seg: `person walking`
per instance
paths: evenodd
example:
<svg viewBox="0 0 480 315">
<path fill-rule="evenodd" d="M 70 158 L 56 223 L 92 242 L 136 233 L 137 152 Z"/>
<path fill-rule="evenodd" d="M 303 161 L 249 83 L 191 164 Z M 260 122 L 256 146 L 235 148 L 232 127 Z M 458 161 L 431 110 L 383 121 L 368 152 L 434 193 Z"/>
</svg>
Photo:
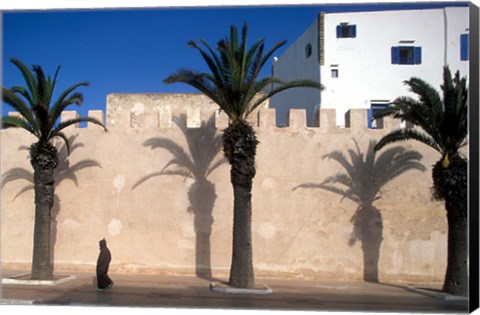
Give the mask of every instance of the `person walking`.
<svg viewBox="0 0 480 315">
<path fill-rule="evenodd" d="M 100 253 L 97 262 L 96 270 L 97 282 L 97 291 L 103 291 L 109 289 L 113 286 L 113 282 L 108 275 L 108 271 L 111 260 L 111 254 L 107 246 L 105 238 L 99 241 Z"/>
</svg>

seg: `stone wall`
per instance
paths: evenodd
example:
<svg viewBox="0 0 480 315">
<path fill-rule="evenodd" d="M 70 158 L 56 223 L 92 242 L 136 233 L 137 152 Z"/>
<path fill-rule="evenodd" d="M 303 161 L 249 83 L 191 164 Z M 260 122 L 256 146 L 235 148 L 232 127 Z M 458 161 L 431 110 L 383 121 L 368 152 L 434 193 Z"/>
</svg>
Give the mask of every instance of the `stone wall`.
<svg viewBox="0 0 480 315">
<path fill-rule="evenodd" d="M 435 151 L 413 141 L 386 148 L 376 154 L 376 168 L 372 162 L 371 144 L 396 125 L 396 121 L 384 120 L 384 129 L 367 129 L 366 110 L 352 110 L 347 114 L 348 128 L 335 128 L 335 109 L 321 110 L 318 117 L 319 127 L 306 127 L 305 110 L 290 110 L 288 127 L 275 127 L 275 112 L 266 105 L 251 117 L 260 142 L 257 153 L 257 171 L 253 188 L 253 233 L 254 267 L 257 276 L 350 280 L 374 277 L 377 271 L 381 281 L 419 283 L 442 282 L 446 266 L 447 230 L 445 210 L 442 203 L 430 201 L 431 167 L 439 157 Z M 177 274 L 200 274 L 226 277 L 230 268 L 233 196 L 229 175 L 229 165 L 222 159 L 221 132 L 228 124 L 226 116 L 203 95 L 115 94 L 107 96 L 106 117 L 107 133 L 94 124 L 83 128 L 70 127 L 66 132 L 72 140 L 72 151 L 68 158 L 62 143 L 58 142 L 61 162 L 56 177 L 56 196 L 52 220 L 53 257 L 56 271 L 94 271 L 98 250 L 98 241 L 105 237 L 112 252 L 112 272 L 131 272 Z M 2 268 L 30 267 L 32 253 L 34 212 L 32 174 L 27 148 L 36 139 L 22 130 L 1 130 L 1 169 L 2 173 L 1 226 Z M 342 180 L 342 172 L 351 174 L 353 195 L 349 194 L 348 187 L 337 184 L 318 185 L 329 178 Z M 103 119 L 103 111 L 91 111 L 89 115 Z M 400 165 L 405 169 L 398 174 L 387 170 Z M 63 119 L 74 116 L 76 112 L 64 112 Z"/>
</svg>

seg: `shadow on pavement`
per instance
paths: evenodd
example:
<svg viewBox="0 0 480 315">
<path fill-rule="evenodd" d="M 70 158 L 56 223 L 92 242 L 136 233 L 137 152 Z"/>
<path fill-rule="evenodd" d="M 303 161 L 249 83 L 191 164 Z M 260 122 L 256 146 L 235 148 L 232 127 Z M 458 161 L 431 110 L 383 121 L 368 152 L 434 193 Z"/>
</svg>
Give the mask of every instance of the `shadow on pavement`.
<svg viewBox="0 0 480 315">
<path fill-rule="evenodd" d="M 97 292 L 92 284 L 84 281 L 51 287 L 46 287 L 31 289 L 20 286 L 10 286 L 3 289 L 5 298 L 15 298 L 15 290 L 19 293 L 29 289 L 33 304 L 50 305 L 93 306 L 105 307 L 110 306 L 181 308 L 240 309 L 273 310 L 301 310 L 334 311 L 429 312 L 452 313 L 467 312 L 468 303 L 459 301 L 445 301 L 408 291 L 406 287 L 397 285 L 361 283 L 355 286 L 344 285 L 337 288 L 320 285 L 312 286 L 312 282 L 299 286 L 289 286 L 288 281 L 279 282 L 275 281 L 261 281 L 268 284 L 274 292 L 269 295 L 235 294 L 216 293 L 210 290 L 208 281 L 196 278 L 190 281 L 184 279 L 177 282 L 173 278 L 165 282 L 126 280 L 118 279 L 112 289 L 104 292 Z"/>
</svg>

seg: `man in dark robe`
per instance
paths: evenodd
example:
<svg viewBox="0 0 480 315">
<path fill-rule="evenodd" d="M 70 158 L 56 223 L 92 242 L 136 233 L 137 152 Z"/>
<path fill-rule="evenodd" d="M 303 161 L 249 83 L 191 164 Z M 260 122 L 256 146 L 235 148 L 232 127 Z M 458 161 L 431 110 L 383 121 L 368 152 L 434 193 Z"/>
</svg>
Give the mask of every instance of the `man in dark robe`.
<svg viewBox="0 0 480 315">
<path fill-rule="evenodd" d="M 97 262 L 96 270 L 97 282 L 97 291 L 103 291 L 109 289 L 113 286 L 113 282 L 106 273 L 108 273 L 109 265 L 111 261 L 111 254 L 109 250 L 106 245 L 106 240 L 102 239 L 99 243 L 100 247 L 100 253 Z"/>
</svg>

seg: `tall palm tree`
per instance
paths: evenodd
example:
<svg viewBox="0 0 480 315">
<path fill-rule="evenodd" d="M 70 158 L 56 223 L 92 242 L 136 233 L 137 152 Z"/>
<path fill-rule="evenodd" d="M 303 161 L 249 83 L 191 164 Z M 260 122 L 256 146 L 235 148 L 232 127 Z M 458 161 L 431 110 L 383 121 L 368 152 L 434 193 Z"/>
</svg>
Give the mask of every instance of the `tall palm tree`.
<svg viewBox="0 0 480 315">
<path fill-rule="evenodd" d="M 91 167 L 102 167 L 97 161 L 89 159 L 82 160 L 70 166 L 67 149 L 65 143 L 62 143 L 58 148 L 59 163 L 54 173 L 55 179 L 55 187 L 58 187 L 63 181 L 70 180 L 78 187 L 78 179 L 76 175 L 77 172 L 83 169 Z M 33 180 L 34 176 L 32 171 L 30 170 L 19 167 L 15 167 L 5 172 L 2 176 L 2 188 L 9 183 L 18 180 L 24 180 L 28 182 L 14 197 L 13 201 L 22 194 L 28 191 L 34 190 L 35 186 Z M 54 194 L 54 200 L 51 212 L 51 237 L 50 241 L 51 245 L 51 258 L 53 261 L 54 255 L 54 246 L 56 242 L 57 223 L 56 218 L 58 216 L 60 209 L 60 199 L 58 194 Z M 70 153 L 72 153 L 78 148 L 83 147 L 83 144 L 75 141 L 79 134 L 75 134 L 68 138 L 70 146 Z M 29 150 L 28 146 L 22 145 L 19 150 Z"/>
<path fill-rule="evenodd" d="M 252 182 L 256 172 L 255 167 L 255 155 L 258 142 L 254 129 L 246 119 L 255 109 L 272 96 L 287 89 L 298 87 L 322 88 L 320 84 L 309 80 L 296 80 L 288 82 L 283 82 L 277 78 L 269 76 L 262 79 L 258 79 L 261 70 L 275 51 L 285 44 L 285 41 L 279 42 L 264 54 L 264 39 L 257 40 L 249 49 L 247 45 L 247 23 L 243 27 L 240 41 L 236 26 L 230 26 L 230 36 L 218 42 L 216 53 L 205 40 L 201 40 L 202 47 L 193 41 L 187 42 L 190 47 L 198 50 L 211 72 L 204 73 L 193 70 L 180 70 L 165 79 L 165 83 L 183 82 L 197 89 L 216 103 L 226 114 L 229 118 L 229 126 L 224 130 L 222 138 L 224 153 L 231 166 L 231 180 L 234 195 L 232 260 L 230 272 L 229 283 L 232 287 L 250 288 L 254 286 L 254 276 L 252 258 L 251 218 L 252 214 L 251 197 Z M 273 84 L 277 85 L 273 89 L 258 96 Z"/>
<path fill-rule="evenodd" d="M 149 139 L 143 144 L 153 149 L 164 149 L 170 152 L 173 157 L 159 172 L 155 172 L 144 177 L 134 185 L 133 189 L 152 177 L 164 175 L 175 175 L 194 180 L 189 190 L 188 194 L 190 205 L 187 211 L 194 214 L 194 225 L 196 236 L 196 276 L 211 280 L 210 238 L 212 230 L 213 220 L 212 212 L 216 198 L 215 185 L 207 179 L 213 171 L 226 162 L 225 158 L 217 158 L 222 148 L 221 136 L 217 134 L 215 123 L 215 113 L 206 122 L 202 121 L 200 128 L 187 128 L 187 116 L 183 114 L 179 117 L 172 118 L 184 135 L 188 146 L 188 151 L 170 139 L 162 137 Z"/>
<path fill-rule="evenodd" d="M 12 58 L 11 62 L 19 69 L 25 81 L 26 87 L 16 86 L 9 88 L 2 87 L 3 101 L 11 106 L 21 115 L 17 116 L 2 116 L 2 128 L 22 128 L 35 136 L 39 140 L 29 146 L 30 161 L 34 171 L 35 215 L 32 268 L 31 273 L 31 278 L 37 280 L 50 280 L 53 276 L 53 272 L 50 253 L 51 211 L 54 200 L 54 171 L 59 162 L 57 148 L 50 142 L 57 137 L 64 141 L 68 153 L 70 148 L 64 129 L 72 125 L 82 122 L 89 122 L 104 127 L 102 122 L 90 117 L 83 117 L 71 119 L 58 123 L 57 122 L 65 108 L 73 104 L 81 105 L 83 101 L 83 94 L 73 91 L 79 87 L 88 86 L 88 82 L 82 82 L 71 86 L 62 92 L 54 102 L 52 102 L 53 93 L 60 67 L 58 67 L 52 80 L 50 76 L 46 77 L 42 68 L 34 65 L 31 71 L 19 60 Z"/>
<path fill-rule="evenodd" d="M 410 170 L 415 170 L 425 171 L 425 167 L 420 162 L 422 155 L 414 151 L 409 151 L 401 146 L 390 148 L 378 156 L 374 148 L 376 141 L 370 141 L 366 155 L 362 153 L 355 140 L 356 151 L 349 149 L 350 162 L 341 151 L 335 151 L 323 156 L 323 159 L 327 158 L 336 161 L 346 170 L 327 178 L 321 183 L 306 183 L 293 188 L 320 188 L 340 195 L 356 203 L 358 207 L 351 219 L 354 228 L 348 245 L 353 246 L 357 240 L 361 242 L 364 262 L 364 281 L 378 282 L 378 265 L 381 243 L 383 239 L 383 223 L 381 211 L 374 206 L 374 202 L 381 198 L 381 189 L 388 182 Z"/>
<path fill-rule="evenodd" d="M 434 166 L 432 171 L 433 183 L 433 197 L 438 200 L 445 200 L 445 207 L 447 212 L 448 230 L 448 249 L 447 268 L 443 288 L 445 292 L 462 295 L 468 295 L 468 219 L 467 196 L 467 159 L 461 153 L 459 149 L 467 143 L 468 123 L 467 119 L 468 105 L 467 99 L 468 93 L 466 77 L 461 78 L 458 70 L 453 79 L 449 67 L 445 66 L 443 70 L 443 83 L 441 87 L 443 94 L 443 101 L 439 92 L 422 79 L 415 77 L 403 82 L 409 87 L 410 91 L 418 95 L 418 100 L 411 97 L 399 97 L 386 109 L 374 114 L 375 118 L 388 116 L 408 122 L 421 128 L 421 130 L 413 129 L 400 129 L 394 130 L 383 137 L 374 149 L 378 150 L 391 143 L 401 141 L 413 139 L 425 144 L 438 152 L 442 156 Z"/>
</svg>

